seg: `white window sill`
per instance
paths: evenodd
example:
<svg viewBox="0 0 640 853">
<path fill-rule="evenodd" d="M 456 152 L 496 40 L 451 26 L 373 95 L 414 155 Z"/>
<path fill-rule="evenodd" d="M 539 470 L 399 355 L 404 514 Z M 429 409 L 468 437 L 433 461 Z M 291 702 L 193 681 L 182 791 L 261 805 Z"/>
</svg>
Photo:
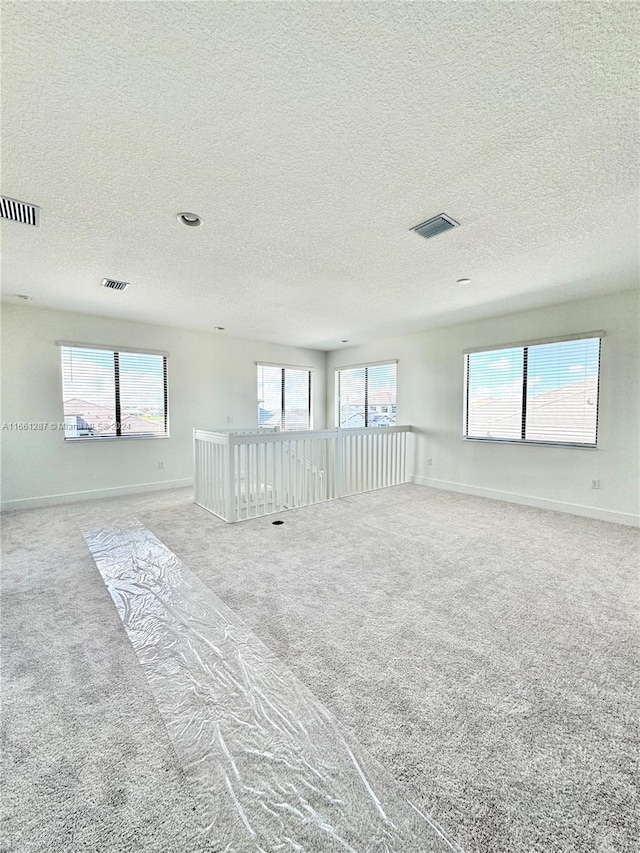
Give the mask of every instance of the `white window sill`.
<svg viewBox="0 0 640 853">
<path fill-rule="evenodd" d="M 166 439 L 170 438 L 170 434 L 163 434 L 161 435 L 136 435 L 114 436 L 85 436 L 73 438 L 65 437 L 63 441 L 71 443 L 101 443 L 107 441 L 112 441 L 135 440 L 133 441 L 156 439 Z"/>
<path fill-rule="evenodd" d="M 516 439 L 503 439 L 491 437 L 482 438 L 478 437 L 462 436 L 463 440 L 466 441 L 504 444 L 513 444 L 527 446 L 552 447 L 571 448 L 587 450 L 598 450 L 597 445 L 566 442 L 539 441 Z"/>
</svg>

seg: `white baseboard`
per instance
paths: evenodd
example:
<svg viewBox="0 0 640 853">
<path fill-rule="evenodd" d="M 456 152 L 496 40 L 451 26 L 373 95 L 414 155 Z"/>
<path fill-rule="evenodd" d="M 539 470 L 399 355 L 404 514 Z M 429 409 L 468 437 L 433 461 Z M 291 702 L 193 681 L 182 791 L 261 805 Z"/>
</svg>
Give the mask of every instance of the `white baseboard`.
<svg viewBox="0 0 640 853">
<path fill-rule="evenodd" d="M 628 513 L 537 497 L 512 493 L 481 487 L 412 475 L 409 481 L 417 484 L 439 489 L 452 491 L 556 511 L 637 527 L 640 526 L 640 516 Z"/>
<path fill-rule="evenodd" d="M 193 477 L 184 479 L 163 481 L 102 489 L 51 495 L 22 499 L 11 500 L 2 502 L 1 511 L 28 509 L 107 498 L 164 490 L 193 486 Z"/>
</svg>

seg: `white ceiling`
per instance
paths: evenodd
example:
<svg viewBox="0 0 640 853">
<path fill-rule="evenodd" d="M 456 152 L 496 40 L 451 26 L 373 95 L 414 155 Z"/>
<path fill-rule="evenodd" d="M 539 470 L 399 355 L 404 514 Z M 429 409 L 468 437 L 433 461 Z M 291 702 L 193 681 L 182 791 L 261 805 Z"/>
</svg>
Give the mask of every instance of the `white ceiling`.
<svg viewBox="0 0 640 853">
<path fill-rule="evenodd" d="M 399 333 L 631 288 L 638 283 L 638 178 L 637 3 L 343 3 L 22 2 L 3 5 L 3 193 L 42 206 L 41 228 L 2 222 L 3 288 L 7 300 L 27 292 L 37 305 L 200 329 L 224 326 L 229 334 L 325 349 Z M 426 242 L 408 229 L 441 211 L 452 215 L 463 227 Z M 110 292 L 99 287 L 104 275 L 132 282 L 127 293 Z M 174 216 L 185 209 L 203 216 L 202 228 L 185 228 Z"/>
</svg>

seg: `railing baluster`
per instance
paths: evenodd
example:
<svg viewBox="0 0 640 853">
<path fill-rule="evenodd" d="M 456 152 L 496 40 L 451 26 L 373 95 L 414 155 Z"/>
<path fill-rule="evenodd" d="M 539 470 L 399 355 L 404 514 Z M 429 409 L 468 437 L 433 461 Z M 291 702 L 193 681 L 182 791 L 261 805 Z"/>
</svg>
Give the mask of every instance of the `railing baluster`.
<svg viewBox="0 0 640 853">
<path fill-rule="evenodd" d="M 407 435 L 404 431 L 401 435 L 402 450 L 401 451 L 401 469 L 402 481 L 404 484 L 407 480 L 406 475 L 406 454 L 407 440 L 406 435 Z"/>
<path fill-rule="evenodd" d="M 361 436 L 361 449 L 362 471 L 362 476 L 361 491 L 364 492 L 368 491 L 370 487 L 369 482 L 369 472 L 370 470 L 369 465 L 368 452 L 369 442 L 371 435 L 371 431 L 369 431 Z"/>
<path fill-rule="evenodd" d="M 212 474 L 215 479 L 213 485 L 213 500 L 215 512 L 228 520 L 228 508 L 225 503 L 225 484 L 228 472 L 225 471 L 225 463 L 226 459 L 225 450 L 225 446 L 218 443 L 209 443 L 212 453 Z"/>
<path fill-rule="evenodd" d="M 388 487 L 389 483 L 389 434 L 384 435 L 383 462 L 383 470 L 384 474 L 383 483 L 384 487 Z"/>
<path fill-rule="evenodd" d="M 292 505 L 294 507 L 299 505 L 298 493 L 297 458 L 297 443 L 295 439 L 289 442 L 290 454 L 290 469 L 291 483 Z"/>
<path fill-rule="evenodd" d="M 369 476 L 369 469 L 368 450 L 370 434 L 366 434 L 362 436 L 363 452 L 363 491 L 369 491 L 369 484 L 368 480 Z"/>
<path fill-rule="evenodd" d="M 261 451 L 263 445 L 256 443 L 255 445 L 256 459 L 256 480 L 257 478 L 256 487 L 256 516 L 262 515 L 261 504 L 264 482 L 264 476 Z"/>
<path fill-rule="evenodd" d="M 224 512 L 224 478 L 219 476 L 218 479 L 218 512 Z M 220 444 L 216 444 L 215 446 L 218 452 L 218 458 L 217 467 L 218 471 L 223 471 L 226 458 L 224 447 Z M 229 500 L 232 505 L 229 508 L 233 514 L 233 502 L 231 499 L 231 483 L 229 483 Z M 231 449 L 227 446 L 227 453 L 231 453 Z M 229 479 L 231 479 L 231 474 L 229 474 Z"/>
<path fill-rule="evenodd" d="M 263 442 L 261 445 L 257 445 L 258 449 L 262 450 L 261 457 L 262 455 L 262 473 L 260 487 L 262 491 L 262 515 L 265 515 L 267 511 L 266 503 L 267 497 L 267 446 Z"/>
<path fill-rule="evenodd" d="M 254 509 L 254 517 L 258 516 L 259 487 L 258 454 L 258 444 L 253 444 L 251 445 L 253 452 L 253 460 L 254 482 L 253 494 L 255 498 L 252 502 Z"/>
<path fill-rule="evenodd" d="M 210 507 L 210 493 L 209 495 L 210 485 L 209 481 L 210 477 L 210 468 L 208 456 L 209 452 L 208 446 L 205 447 L 204 456 L 205 456 L 204 463 L 205 470 L 207 471 L 207 482 L 205 482 L 205 487 L 203 495 L 205 505 Z"/>
<path fill-rule="evenodd" d="M 248 445 L 239 445 L 237 449 L 238 453 L 237 458 L 237 466 L 235 472 L 235 482 L 234 486 L 235 490 L 237 507 L 237 520 L 242 519 L 242 483 L 246 474 L 247 461 L 246 458 Z"/>
<path fill-rule="evenodd" d="M 205 506 L 208 506 L 208 497 L 207 493 L 208 487 L 208 482 L 207 459 L 206 455 L 207 451 L 206 442 L 203 442 L 201 460 L 202 469 L 205 477 L 201 490 L 201 495 L 202 501 Z"/>
<path fill-rule="evenodd" d="M 209 463 L 212 479 L 210 485 L 210 496 L 211 504 L 216 512 L 220 512 L 218 497 L 219 484 L 220 484 L 218 452 L 219 445 L 209 443 Z"/>
<path fill-rule="evenodd" d="M 244 487 L 245 499 L 247 506 L 247 518 L 250 514 L 250 503 L 252 468 L 251 452 L 252 445 L 247 444 L 246 473 L 244 481 Z"/>
<path fill-rule="evenodd" d="M 395 434 L 390 434 L 389 438 L 390 440 L 390 481 L 389 485 L 394 485 L 395 481 Z"/>
<path fill-rule="evenodd" d="M 354 494 L 357 490 L 357 441 L 356 443 L 357 436 L 353 436 L 349 435 L 351 469 L 351 475 L 350 492 Z"/>
</svg>

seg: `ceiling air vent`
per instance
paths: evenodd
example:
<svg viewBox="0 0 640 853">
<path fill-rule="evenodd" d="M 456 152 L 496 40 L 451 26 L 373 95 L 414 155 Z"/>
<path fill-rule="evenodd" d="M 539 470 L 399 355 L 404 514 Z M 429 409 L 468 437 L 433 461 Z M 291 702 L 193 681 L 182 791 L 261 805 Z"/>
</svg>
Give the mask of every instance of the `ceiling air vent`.
<svg viewBox="0 0 640 853">
<path fill-rule="evenodd" d="M 447 215 L 443 213 L 428 220 L 410 229 L 426 239 L 429 239 L 454 228 L 459 227 L 459 223 Z"/>
<path fill-rule="evenodd" d="M 102 286 L 108 289 L 122 291 L 126 290 L 129 286 L 129 282 L 127 282 L 105 278 L 102 282 Z"/>
<path fill-rule="evenodd" d="M 4 196 L 0 196 L 0 218 L 33 226 L 39 227 L 40 221 L 40 208 L 35 205 Z"/>
</svg>

